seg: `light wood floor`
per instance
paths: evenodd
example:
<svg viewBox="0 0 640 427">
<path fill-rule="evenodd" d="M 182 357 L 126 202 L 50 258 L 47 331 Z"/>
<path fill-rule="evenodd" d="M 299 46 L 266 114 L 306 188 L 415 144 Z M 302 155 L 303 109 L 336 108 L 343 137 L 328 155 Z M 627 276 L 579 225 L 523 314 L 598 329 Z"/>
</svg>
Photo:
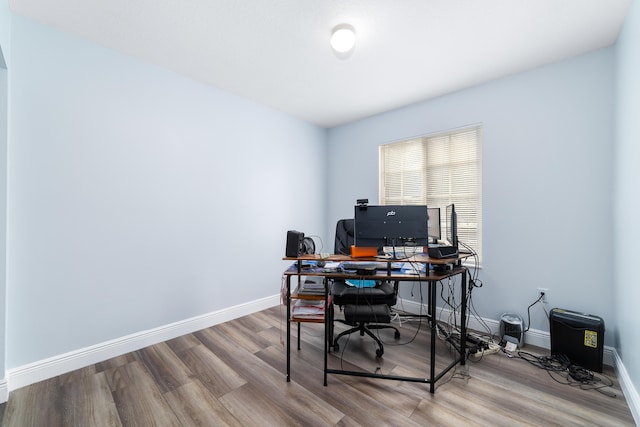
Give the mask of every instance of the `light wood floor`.
<svg viewBox="0 0 640 427">
<path fill-rule="evenodd" d="M 302 350 L 292 350 L 292 382 L 285 382 L 285 361 L 283 309 L 276 307 L 171 340 L 11 392 L 7 403 L 0 406 L 1 426 L 291 426 L 423 426 L 428 425 L 457 426 L 520 426 L 633 426 L 633 419 L 613 371 L 607 368 L 605 375 L 613 380 L 613 386 L 605 389 L 614 398 L 595 390 L 586 390 L 554 381 L 547 372 L 524 361 L 498 353 L 457 368 L 438 383 L 435 394 L 429 394 L 427 384 L 336 375 L 330 375 L 327 388 L 322 385 L 323 325 L 304 324 L 302 328 Z M 429 335 L 424 324 L 408 323 L 401 327 L 402 336 L 397 343 L 389 331 L 380 332 L 386 343 L 384 358 L 376 360 L 371 338 L 354 335 L 342 341 L 340 351 L 330 355 L 330 366 L 378 371 L 402 375 L 416 373 L 426 360 L 424 347 Z M 439 342 L 438 351 L 443 363 L 451 356 L 446 344 Z"/>
</svg>

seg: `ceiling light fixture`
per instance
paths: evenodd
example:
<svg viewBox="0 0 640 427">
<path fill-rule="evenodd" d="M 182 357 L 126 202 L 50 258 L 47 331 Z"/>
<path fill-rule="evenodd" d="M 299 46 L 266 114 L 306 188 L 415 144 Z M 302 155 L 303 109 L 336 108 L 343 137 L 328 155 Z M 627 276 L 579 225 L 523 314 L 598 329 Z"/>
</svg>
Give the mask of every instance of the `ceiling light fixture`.
<svg viewBox="0 0 640 427">
<path fill-rule="evenodd" d="M 334 51 L 338 56 L 343 58 L 349 55 L 353 51 L 356 41 L 354 28 L 348 24 L 340 24 L 333 28 L 331 39 L 331 45 Z"/>
</svg>

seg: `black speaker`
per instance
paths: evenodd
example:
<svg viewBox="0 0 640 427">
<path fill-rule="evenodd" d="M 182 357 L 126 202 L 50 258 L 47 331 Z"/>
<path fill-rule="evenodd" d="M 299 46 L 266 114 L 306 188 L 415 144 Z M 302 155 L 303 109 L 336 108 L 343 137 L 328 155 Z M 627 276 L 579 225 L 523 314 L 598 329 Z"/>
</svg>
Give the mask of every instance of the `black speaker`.
<svg viewBox="0 0 640 427">
<path fill-rule="evenodd" d="M 305 251 L 304 238 L 304 234 L 305 233 L 293 230 L 287 232 L 286 246 L 285 255 L 287 257 L 298 257 L 302 255 Z"/>
</svg>

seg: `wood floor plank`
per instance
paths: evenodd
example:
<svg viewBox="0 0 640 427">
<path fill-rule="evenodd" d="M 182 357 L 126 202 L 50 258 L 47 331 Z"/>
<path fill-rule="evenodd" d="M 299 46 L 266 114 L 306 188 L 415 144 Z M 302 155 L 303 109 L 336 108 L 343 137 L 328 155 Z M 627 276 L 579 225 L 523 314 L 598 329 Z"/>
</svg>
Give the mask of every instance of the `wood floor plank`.
<svg viewBox="0 0 640 427">
<path fill-rule="evenodd" d="M 90 375 L 85 375 L 73 381 L 67 381 L 62 386 L 62 424 L 66 426 L 110 426 L 117 427 L 122 425 L 120 419 L 108 382 L 103 372 Z"/>
<path fill-rule="evenodd" d="M 282 331 L 276 327 L 270 327 L 272 328 L 265 329 L 257 333 L 263 338 L 271 343 L 271 345 L 279 345 L 284 346 L 286 341 L 285 338 L 286 331 Z"/>
<path fill-rule="evenodd" d="M 273 316 L 267 316 L 256 313 L 256 316 L 245 316 L 234 320 L 234 325 L 240 325 L 247 330 L 257 332 L 277 326 L 281 324 L 286 328 L 286 323 L 283 323 L 278 320 L 273 318 Z"/>
<path fill-rule="evenodd" d="M 243 377 L 206 347 L 206 346 L 202 345 L 191 347 L 178 353 L 185 364 L 190 370 L 195 378 L 207 388 L 211 394 L 217 398 L 238 388 L 247 382 Z"/>
<path fill-rule="evenodd" d="M 290 415 L 293 413 L 285 406 L 278 405 L 261 391 L 255 389 L 252 384 L 248 383 L 224 396 L 220 400 L 234 417 L 238 419 L 243 426 L 306 426 L 303 422 L 298 421 Z M 313 419 L 309 418 L 310 423 L 313 423 Z M 247 402 L 251 402 L 250 406 Z"/>
<path fill-rule="evenodd" d="M 202 344 L 200 342 L 193 334 L 188 334 L 170 340 L 165 343 L 177 354 L 185 350 Z"/>
<path fill-rule="evenodd" d="M 228 322 L 218 325 L 218 330 L 225 335 L 228 340 L 235 342 L 237 346 L 241 347 L 252 353 L 260 350 L 272 344 L 264 339 L 254 330 L 247 327 L 238 321 L 239 322 Z"/>
<path fill-rule="evenodd" d="M 65 384 L 72 383 L 82 380 L 85 376 L 93 376 L 98 370 L 96 365 L 92 365 L 79 369 L 63 374 L 58 377 L 58 381 L 60 385 L 64 386 Z"/>
<path fill-rule="evenodd" d="M 346 377 L 341 379 L 343 382 L 364 395 L 371 396 L 380 396 L 379 404 L 392 409 L 403 417 L 410 417 L 413 412 L 421 400 L 416 396 L 399 387 L 400 382 L 394 381 L 372 380 L 364 381 L 359 377 Z"/>
<path fill-rule="evenodd" d="M 251 319 L 256 326 L 257 324 L 259 328 L 275 328 L 279 329 L 286 330 L 286 322 L 284 321 L 286 317 L 286 308 L 283 306 L 278 306 L 268 309 L 264 310 L 260 312 L 252 314 L 251 316 L 244 316 L 248 319 Z"/>
<path fill-rule="evenodd" d="M 118 367 L 123 366 L 129 363 L 136 361 L 137 359 L 134 353 L 126 353 L 98 363 L 95 366 L 97 371 L 104 371 L 117 368 Z"/>
<path fill-rule="evenodd" d="M 352 418 L 348 416 L 345 415 L 336 425 L 336 427 L 364 427 L 364 426 Z"/>
<path fill-rule="evenodd" d="M 451 410 L 445 406 L 438 403 L 438 398 L 429 398 L 421 401 L 416 408 L 410 417 L 414 421 L 423 426 L 436 426 L 459 427 L 483 427 L 487 424 L 482 424 L 476 420 L 470 419 L 457 412 Z"/>
<path fill-rule="evenodd" d="M 144 367 L 141 362 L 136 361 L 109 371 L 105 372 L 112 390 L 116 406 L 120 415 L 122 426 L 150 425 L 159 426 L 180 426 L 180 422 L 164 398 L 159 386 L 155 383 L 154 378 Z"/>
<path fill-rule="evenodd" d="M 183 362 L 170 348 L 166 343 L 161 343 L 141 349 L 135 352 L 150 373 L 154 378 L 155 382 L 163 393 L 174 389 L 190 382 L 190 372 Z"/>
<path fill-rule="evenodd" d="M 167 401 L 183 426 L 196 426 L 207 427 L 212 426 L 227 427 L 241 427 L 242 423 L 237 419 L 233 415 L 220 401 L 211 394 L 207 387 L 201 384 L 197 379 L 192 382 L 179 387 L 167 393 L 166 396 Z"/>
<path fill-rule="evenodd" d="M 59 379 L 58 377 L 39 382 L 35 384 L 12 391 L 10 394 L 5 411 L 3 422 L 3 426 L 16 426 L 51 427 L 62 426 L 61 395 L 59 385 Z"/>
</svg>

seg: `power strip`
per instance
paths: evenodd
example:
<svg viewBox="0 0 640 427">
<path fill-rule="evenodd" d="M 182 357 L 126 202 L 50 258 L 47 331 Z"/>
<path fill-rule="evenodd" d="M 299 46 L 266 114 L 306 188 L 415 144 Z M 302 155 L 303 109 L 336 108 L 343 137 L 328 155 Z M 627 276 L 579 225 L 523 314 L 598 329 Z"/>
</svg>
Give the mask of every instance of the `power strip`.
<svg viewBox="0 0 640 427">
<path fill-rule="evenodd" d="M 469 355 L 470 358 L 476 360 L 481 358 L 484 356 L 492 354 L 499 352 L 502 348 L 498 345 L 493 343 L 488 343 L 488 348 Z"/>
</svg>

